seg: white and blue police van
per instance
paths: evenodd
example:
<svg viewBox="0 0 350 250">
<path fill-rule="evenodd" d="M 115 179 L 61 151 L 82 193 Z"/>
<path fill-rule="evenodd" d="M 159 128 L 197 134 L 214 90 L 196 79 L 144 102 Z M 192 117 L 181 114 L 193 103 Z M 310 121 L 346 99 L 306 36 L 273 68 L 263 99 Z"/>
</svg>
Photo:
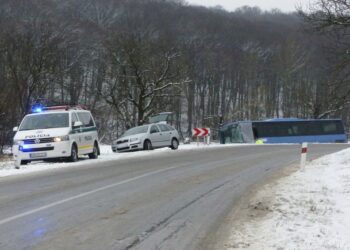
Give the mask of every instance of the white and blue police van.
<svg viewBox="0 0 350 250">
<path fill-rule="evenodd" d="M 61 106 L 43 107 L 37 106 L 32 109 L 32 113 L 25 116 L 19 126 L 13 129 L 16 133 L 13 142 L 13 155 L 17 169 L 20 165 L 24 165 L 32 161 L 49 159 L 62 158 L 66 159 L 72 162 L 78 161 L 80 155 L 87 155 L 92 159 L 96 159 L 100 153 L 97 130 L 95 122 L 90 112 L 79 106 Z"/>
</svg>

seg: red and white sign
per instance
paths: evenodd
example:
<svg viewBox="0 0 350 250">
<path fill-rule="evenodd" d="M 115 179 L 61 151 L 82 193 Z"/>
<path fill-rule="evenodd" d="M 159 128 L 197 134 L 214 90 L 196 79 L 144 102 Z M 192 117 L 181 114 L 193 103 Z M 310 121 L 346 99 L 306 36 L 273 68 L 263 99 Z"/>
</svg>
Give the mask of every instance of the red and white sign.
<svg viewBox="0 0 350 250">
<path fill-rule="evenodd" d="M 208 128 L 194 128 L 192 131 L 193 138 L 194 137 L 204 137 L 209 135 L 210 133 L 210 129 Z"/>
</svg>

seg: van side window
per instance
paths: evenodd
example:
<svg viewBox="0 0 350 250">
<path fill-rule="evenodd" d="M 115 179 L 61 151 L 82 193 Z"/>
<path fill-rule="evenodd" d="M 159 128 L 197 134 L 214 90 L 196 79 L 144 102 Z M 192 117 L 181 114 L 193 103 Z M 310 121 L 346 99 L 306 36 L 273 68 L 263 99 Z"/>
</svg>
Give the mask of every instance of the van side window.
<svg viewBox="0 0 350 250">
<path fill-rule="evenodd" d="M 90 113 L 86 112 L 78 112 L 78 116 L 80 121 L 82 122 L 84 127 L 91 127 L 95 126 L 93 119 Z"/>
<path fill-rule="evenodd" d="M 72 113 L 71 120 L 72 124 L 71 125 L 73 128 L 74 123 L 78 121 L 79 121 L 79 120 L 76 113 Z"/>
</svg>

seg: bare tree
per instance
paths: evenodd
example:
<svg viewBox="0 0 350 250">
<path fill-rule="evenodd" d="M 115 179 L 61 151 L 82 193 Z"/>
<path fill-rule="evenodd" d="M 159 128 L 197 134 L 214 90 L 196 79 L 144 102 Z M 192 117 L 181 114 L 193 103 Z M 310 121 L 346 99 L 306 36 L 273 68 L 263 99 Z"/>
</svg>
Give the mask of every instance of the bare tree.
<svg viewBox="0 0 350 250">
<path fill-rule="evenodd" d="M 328 38 L 327 43 L 327 48 L 329 52 L 331 60 L 331 77 L 327 83 L 328 91 L 328 96 L 327 100 L 328 104 L 323 110 L 319 110 L 314 114 L 319 118 L 323 118 L 333 114 L 338 113 L 345 108 L 349 109 L 350 95 L 350 30 L 350 2 L 347 0 L 318 0 L 315 6 L 308 12 L 304 12 L 300 9 L 300 13 L 305 19 L 311 27 Z"/>
</svg>

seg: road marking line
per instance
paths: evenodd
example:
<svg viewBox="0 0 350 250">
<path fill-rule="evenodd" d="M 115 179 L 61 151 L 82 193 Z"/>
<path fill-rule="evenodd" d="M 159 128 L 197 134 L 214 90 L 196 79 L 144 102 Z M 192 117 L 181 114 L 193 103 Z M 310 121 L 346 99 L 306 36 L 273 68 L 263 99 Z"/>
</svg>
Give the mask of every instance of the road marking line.
<svg viewBox="0 0 350 250">
<path fill-rule="evenodd" d="M 102 187 L 86 192 L 55 202 L 49 204 L 29 211 L 10 217 L 6 219 L 0 220 L 0 225 L 2 225 L 15 220 L 38 212 L 44 210 L 63 204 L 80 198 L 94 194 L 98 192 L 113 188 L 117 186 L 125 184 L 142 178 L 158 174 L 167 171 L 185 166 L 186 165 L 179 165 L 181 166 L 176 166 L 151 172 L 144 174 L 116 183 L 112 184 Z"/>
</svg>

